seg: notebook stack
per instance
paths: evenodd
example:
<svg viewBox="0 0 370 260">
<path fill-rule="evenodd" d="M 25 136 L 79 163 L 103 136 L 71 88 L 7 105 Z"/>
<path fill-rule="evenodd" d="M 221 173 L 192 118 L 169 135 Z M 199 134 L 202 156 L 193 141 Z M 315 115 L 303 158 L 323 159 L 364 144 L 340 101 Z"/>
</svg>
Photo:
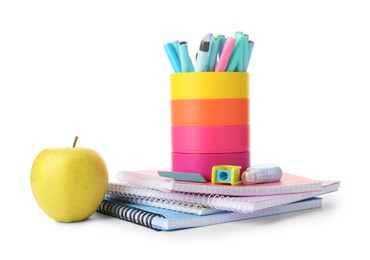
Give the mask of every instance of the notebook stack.
<svg viewBox="0 0 370 260">
<path fill-rule="evenodd" d="M 181 181 L 160 176 L 157 170 L 149 170 L 151 171 L 117 172 L 117 181 L 110 182 L 108 191 L 104 200 L 99 207 L 98 212 L 157 230 L 166 231 L 199 227 L 229 222 L 317 208 L 321 208 L 322 198 L 316 197 L 339 190 L 340 181 L 319 181 L 287 173 L 283 173 L 281 180 L 277 182 L 248 185 L 242 184 L 234 186 L 222 184 L 213 184 L 209 182 L 197 182 Z"/>
</svg>

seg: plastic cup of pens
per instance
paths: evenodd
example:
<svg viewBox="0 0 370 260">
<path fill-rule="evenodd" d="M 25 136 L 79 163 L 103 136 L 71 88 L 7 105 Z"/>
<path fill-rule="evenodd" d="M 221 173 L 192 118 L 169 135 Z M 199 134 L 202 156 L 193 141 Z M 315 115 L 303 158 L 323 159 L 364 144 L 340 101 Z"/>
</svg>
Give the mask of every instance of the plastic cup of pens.
<svg viewBox="0 0 370 260">
<path fill-rule="evenodd" d="M 171 114 L 172 162 L 172 170 L 182 172 L 201 173 L 207 181 L 211 181 L 212 167 L 216 165 L 237 165 L 242 167 L 242 171 L 250 166 L 250 158 L 249 145 L 250 141 L 249 122 L 248 73 L 242 72 L 195 72 L 191 73 L 179 73 L 171 75 Z"/>
<path fill-rule="evenodd" d="M 171 134 L 172 156 L 172 171 L 188 173 L 201 173 L 208 182 L 212 180 L 212 167 L 218 165 L 232 165 L 241 166 L 241 171 L 246 170 L 250 165 L 249 89 L 249 75 L 246 71 L 254 42 L 248 42 L 248 37 L 241 33 L 236 33 L 235 38 L 231 37 L 215 36 L 208 34 L 202 39 L 194 67 L 189 55 L 186 42 L 180 42 L 176 41 L 165 45 L 165 49 L 175 73 L 170 75 L 171 107 Z"/>
</svg>

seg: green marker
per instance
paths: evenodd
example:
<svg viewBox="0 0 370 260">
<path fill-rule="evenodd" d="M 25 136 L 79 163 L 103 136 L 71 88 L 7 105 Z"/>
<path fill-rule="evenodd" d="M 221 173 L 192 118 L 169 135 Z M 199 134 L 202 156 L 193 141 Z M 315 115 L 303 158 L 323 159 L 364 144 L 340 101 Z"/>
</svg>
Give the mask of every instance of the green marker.
<svg viewBox="0 0 370 260">
<path fill-rule="evenodd" d="M 245 38 L 244 34 L 240 33 L 237 33 L 236 36 L 236 42 L 233 50 L 228 63 L 226 71 L 229 72 L 235 72 L 237 65 L 241 57 L 242 57 L 245 39 Z"/>
<path fill-rule="evenodd" d="M 245 61 L 246 65 L 245 66 L 245 71 L 247 71 L 251 56 L 254 45 L 254 42 L 253 41 L 249 41 L 248 44 L 249 48 L 248 46 L 249 51 L 248 49 L 248 55 L 246 60 Z"/>
</svg>

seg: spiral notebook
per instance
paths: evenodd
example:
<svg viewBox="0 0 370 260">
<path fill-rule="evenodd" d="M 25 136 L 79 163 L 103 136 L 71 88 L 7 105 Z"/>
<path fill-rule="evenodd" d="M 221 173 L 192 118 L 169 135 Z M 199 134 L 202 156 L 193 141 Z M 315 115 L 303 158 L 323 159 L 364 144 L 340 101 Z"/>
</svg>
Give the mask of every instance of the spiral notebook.
<svg viewBox="0 0 370 260">
<path fill-rule="evenodd" d="M 116 173 L 116 179 L 120 182 L 152 188 L 165 191 L 174 191 L 198 193 L 214 194 L 234 196 L 247 196 L 270 195 L 304 192 L 318 191 L 322 189 L 322 181 L 314 180 L 304 177 L 287 173 L 283 173 L 281 181 L 272 183 L 253 184 L 253 185 L 242 184 L 233 186 L 222 184 L 213 184 L 210 182 L 203 183 L 199 182 L 192 182 L 176 181 L 173 179 L 160 176 L 156 170 L 147 170 L 145 171 L 121 171 Z"/>
<path fill-rule="evenodd" d="M 161 208 L 182 212 L 191 214 L 200 215 L 206 215 L 218 213 L 224 211 L 222 210 L 216 209 L 204 206 L 198 204 L 194 204 L 178 201 L 168 201 L 151 198 L 134 198 L 125 196 L 121 196 L 113 194 L 107 194 L 105 198 L 110 198 L 118 200 L 124 202 L 143 205 Z"/>
<path fill-rule="evenodd" d="M 97 212 L 104 214 L 127 221 L 159 231 L 166 231 L 199 227 L 243 220 L 254 218 L 310 209 L 317 208 L 321 208 L 321 198 L 312 198 L 305 200 L 283 205 L 276 206 L 271 208 L 249 213 L 222 212 L 205 216 L 201 216 L 173 211 L 171 210 L 142 205 L 127 203 L 112 199 L 105 199 L 98 208 Z"/>
<path fill-rule="evenodd" d="M 274 195 L 241 197 L 223 196 L 212 194 L 205 194 L 181 192 L 167 192 L 146 187 L 140 186 L 135 186 L 123 183 L 111 182 L 110 181 L 107 194 L 110 195 L 114 195 L 114 199 L 127 198 L 140 198 L 144 201 L 166 204 L 175 204 L 179 202 L 208 207 L 215 209 L 244 213 L 251 212 L 275 206 L 294 202 L 336 191 L 339 189 L 340 183 L 339 181 L 324 181 L 322 185 L 322 189 L 318 191 L 299 193 Z"/>
</svg>

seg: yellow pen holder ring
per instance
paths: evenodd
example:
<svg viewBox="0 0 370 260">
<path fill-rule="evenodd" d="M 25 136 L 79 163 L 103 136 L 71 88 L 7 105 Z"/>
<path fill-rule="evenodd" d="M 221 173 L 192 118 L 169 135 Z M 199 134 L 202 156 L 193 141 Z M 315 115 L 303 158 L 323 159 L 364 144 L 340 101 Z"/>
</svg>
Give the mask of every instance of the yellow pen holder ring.
<svg viewBox="0 0 370 260">
<path fill-rule="evenodd" d="M 249 74 L 245 72 L 193 72 L 189 73 L 181 73 L 171 74 L 171 100 L 196 99 L 216 99 L 249 98 Z"/>
</svg>

